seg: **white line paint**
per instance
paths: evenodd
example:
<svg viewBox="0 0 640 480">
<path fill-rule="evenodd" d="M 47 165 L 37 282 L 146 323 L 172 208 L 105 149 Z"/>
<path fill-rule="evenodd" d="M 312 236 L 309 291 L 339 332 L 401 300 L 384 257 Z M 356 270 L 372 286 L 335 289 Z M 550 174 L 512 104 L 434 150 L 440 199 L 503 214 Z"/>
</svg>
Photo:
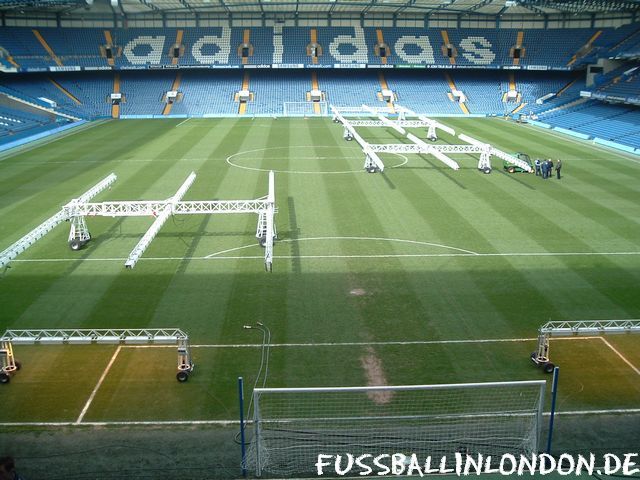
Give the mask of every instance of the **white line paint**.
<svg viewBox="0 0 640 480">
<path fill-rule="evenodd" d="M 278 243 L 288 243 L 310 241 L 342 241 L 346 240 L 355 241 L 364 241 L 387 242 L 404 243 L 414 245 L 428 246 L 452 250 L 474 255 L 478 255 L 478 253 L 473 251 L 447 245 L 429 242 L 403 239 L 376 237 L 333 236 L 326 237 L 311 237 L 292 239 L 286 239 L 278 240 Z M 209 258 L 234 251 L 254 247 L 257 245 L 253 243 L 251 244 L 226 250 L 208 255 L 204 258 Z"/>
<path fill-rule="evenodd" d="M 326 255 L 274 255 L 274 259 L 372 259 L 395 258 L 427 258 L 450 257 L 469 257 L 480 258 L 503 257 L 530 257 L 601 256 L 640 256 L 640 252 L 520 252 L 510 253 L 451 253 L 429 254 L 400 254 Z M 263 256 L 222 256 L 223 251 L 205 256 L 193 257 L 142 257 L 139 261 L 165 261 L 188 260 L 248 260 L 263 259 Z M 69 258 L 41 258 L 39 259 L 13 259 L 12 263 L 52 263 L 77 262 L 79 259 Z M 106 262 L 125 261 L 126 257 L 113 257 L 109 258 L 85 258 L 81 261 Z M 243 248 L 257 247 L 257 244 L 232 249 L 227 251 L 239 250 Z"/>
<path fill-rule="evenodd" d="M 122 347 L 118 345 L 118 347 L 114 353 L 93 390 L 89 398 L 83 408 L 75 423 L 80 424 L 85 416 L 93 401 L 99 389 L 106 377 L 110 369 L 114 363 Z"/>
<path fill-rule="evenodd" d="M 222 426 L 237 425 L 239 420 L 170 420 L 168 421 L 120 421 L 98 422 L 83 422 L 81 425 L 76 422 L 1 422 L 0 427 L 75 427 L 79 426 L 82 428 L 89 426 L 97 427 L 114 426 L 177 426 L 200 425 L 218 425 Z M 556 415 L 566 416 L 611 415 L 640 414 L 640 408 L 631 408 L 625 409 L 620 409 L 583 410 L 569 411 L 557 411 Z M 550 412 L 543 412 L 543 416 L 549 416 Z M 246 423 L 252 423 L 249 418 Z"/>
<path fill-rule="evenodd" d="M 610 343 L 603 337 L 599 337 L 612 351 L 630 367 L 636 374 L 640 375 L 640 370 L 636 367 L 620 352 Z"/>
<path fill-rule="evenodd" d="M 190 118 L 192 117 L 190 117 L 186 119 L 177 124 L 176 127 L 180 126 L 181 125 L 182 125 L 192 119 Z"/>
<path fill-rule="evenodd" d="M 272 170 L 277 173 L 302 174 L 334 174 L 357 173 L 366 173 L 362 167 L 354 170 L 328 171 L 307 171 L 285 170 L 267 169 L 240 165 L 231 161 L 235 157 L 270 150 L 288 150 L 291 148 L 303 148 L 308 151 L 309 146 L 289 146 L 285 147 L 270 147 L 244 151 L 238 152 L 227 157 L 225 162 L 234 167 L 251 171 L 262 171 L 266 172 Z M 341 147 L 337 145 L 327 146 L 318 145 L 313 147 L 315 149 L 329 148 L 340 152 L 344 149 L 361 152 L 360 148 L 353 148 Z M 399 164 L 387 166 L 387 168 L 395 168 L 400 167 L 408 163 L 408 159 L 404 154 L 390 152 L 389 154 L 400 157 L 403 161 Z M 321 157 L 315 156 L 309 158 L 316 159 L 326 159 L 347 160 L 350 159 L 340 154 L 330 157 Z M 362 162 L 364 158 L 360 156 L 352 159 Z M 263 158 L 263 160 L 274 160 L 267 158 Z M 290 159 L 282 157 L 284 161 Z M 301 158 L 296 156 L 296 159 Z"/>
<path fill-rule="evenodd" d="M 270 344 L 270 348 L 331 347 L 384 346 L 438 345 L 457 344 L 511 343 L 528 342 L 536 342 L 538 338 L 533 337 L 529 338 L 482 339 L 436 340 L 385 341 L 371 342 L 329 342 L 307 343 L 274 343 Z M 190 346 L 193 348 L 262 348 L 262 344 L 195 344 Z M 157 348 L 175 348 L 175 346 L 169 345 L 125 345 L 124 348 L 134 348 L 138 349 Z M 564 337 L 550 338 L 551 341 L 582 340 L 588 340 L 600 338 L 601 337 L 583 336 L 578 337 Z"/>
</svg>

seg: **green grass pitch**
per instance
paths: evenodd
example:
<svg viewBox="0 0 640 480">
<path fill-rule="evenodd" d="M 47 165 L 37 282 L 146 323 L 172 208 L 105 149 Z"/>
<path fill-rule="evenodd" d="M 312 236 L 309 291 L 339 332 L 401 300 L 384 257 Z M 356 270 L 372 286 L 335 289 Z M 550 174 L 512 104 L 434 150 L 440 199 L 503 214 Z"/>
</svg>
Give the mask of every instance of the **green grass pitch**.
<svg viewBox="0 0 640 480">
<path fill-rule="evenodd" d="M 537 379 L 551 379 L 530 363 L 538 327 L 549 320 L 640 318 L 640 159 L 500 119 L 446 119 L 443 123 L 506 151 L 564 160 L 563 178 L 543 180 L 531 174 L 506 174 L 496 158 L 492 175 L 479 173 L 475 156 L 453 156 L 462 167 L 455 172 L 429 155 L 381 155 L 387 167 L 383 175 L 363 172 L 363 155 L 356 143 L 343 140 L 341 127 L 326 119 L 239 119 L 108 121 L 53 141 L 5 156 L 0 161 L 0 250 L 6 247 L 112 171 L 119 180 L 94 200 L 164 199 L 171 196 L 192 170 L 199 175 L 184 200 L 259 198 L 267 193 L 267 171 L 276 171 L 277 229 L 273 273 L 264 272 L 262 249 L 255 240 L 255 215 L 176 216 L 168 221 L 133 271 L 123 268 L 126 257 L 153 221 L 149 218 L 87 218 L 93 239 L 86 249 L 73 253 L 67 246 L 68 227 L 62 224 L 19 257 L 0 278 L 0 329 L 180 327 L 190 335 L 197 369 L 186 384 L 175 382 L 175 348 L 121 347 L 99 389 L 94 389 L 116 351 L 116 346 L 17 346 L 15 351 L 24 368 L 1 388 L 0 425 L 41 422 L 133 422 L 237 420 L 237 376 L 244 376 L 249 391 L 259 366 L 261 335 L 241 326 L 261 321 L 273 334 L 267 386 L 277 387 L 447 383 Z M 637 413 L 615 414 L 611 425 L 640 427 L 640 336 L 610 336 L 603 339 L 551 340 L 551 359 L 561 367 L 558 411 L 633 410 Z M 372 143 L 402 143 L 402 137 L 385 129 L 363 128 L 358 130 Z M 559 426 L 565 441 L 580 430 Z M 622 435 L 622 446 L 634 444 L 633 434 Z M 462 143 L 444 134 L 439 142 Z"/>
</svg>

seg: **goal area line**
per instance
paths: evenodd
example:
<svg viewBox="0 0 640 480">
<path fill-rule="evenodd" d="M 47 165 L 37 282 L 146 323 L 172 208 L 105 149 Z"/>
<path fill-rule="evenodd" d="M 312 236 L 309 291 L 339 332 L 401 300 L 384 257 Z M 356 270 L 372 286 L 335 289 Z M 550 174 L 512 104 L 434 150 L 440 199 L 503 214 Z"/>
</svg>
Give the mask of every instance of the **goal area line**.
<svg viewBox="0 0 640 480">
<path fill-rule="evenodd" d="M 79 423 L 75 421 L 49 422 L 0 422 L 0 427 L 50 427 L 61 428 L 76 427 L 80 428 L 93 427 L 124 426 L 122 427 L 137 426 L 199 426 L 236 426 L 240 423 L 238 419 L 232 420 L 176 420 L 122 421 L 83 421 Z M 640 415 L 640 408 L 606 409 L 563 411 L 556 411 L 554 415 L 559 416 L 620 415 Z M 550 416 L 550 412 L 543 412 L 542 415 L 546 417 Z M 246 424 L 252 424 L 253 420 L 245 419 Z"/>
</svg>

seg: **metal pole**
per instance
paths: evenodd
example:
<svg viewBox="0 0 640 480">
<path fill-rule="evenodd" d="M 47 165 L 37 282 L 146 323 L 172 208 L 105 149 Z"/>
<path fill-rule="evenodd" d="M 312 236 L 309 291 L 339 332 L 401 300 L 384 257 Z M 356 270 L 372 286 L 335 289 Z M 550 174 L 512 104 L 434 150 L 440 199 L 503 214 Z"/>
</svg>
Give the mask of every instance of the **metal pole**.
<svg viewBox="0 0 640 480">
<path fill-rule="evenodd" d="M 240 427 L 241 449 L 241 468 L 243 477 L 247 477 L 246 460 L 246 454 L 245 433 L 244 410 L 243 382 L 243 377 L 238 377 L 239 404 L 240 420 Z"/>
<path fill-rule="evenodd" d="M 553 434 L 554 422 L 555 411 L 556 407 L 557 389 L 559 374 L 559 367 L 556 366 L 553 371 L 552 390 L 552 399 L 550 416 L 548 437 L 547 442 L 547 446 L 546 453 L 549 454 L 551 453 L 552 438 Z"/>
</svg>

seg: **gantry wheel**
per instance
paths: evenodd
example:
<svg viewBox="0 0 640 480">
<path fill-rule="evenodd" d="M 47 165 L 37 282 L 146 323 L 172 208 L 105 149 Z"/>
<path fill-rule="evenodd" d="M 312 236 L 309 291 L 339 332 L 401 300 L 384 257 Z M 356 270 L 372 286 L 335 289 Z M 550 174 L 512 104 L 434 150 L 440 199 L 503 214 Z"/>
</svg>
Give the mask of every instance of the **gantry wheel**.
<svg viewBox="0 0 640 480">
<path fill-rule="evenodd" d="M 549 362 L 548 362 L 543 365 L 543 369 L 544 373 L 553 373 L 555 366 L 553 363 Z"/>
</svg>

